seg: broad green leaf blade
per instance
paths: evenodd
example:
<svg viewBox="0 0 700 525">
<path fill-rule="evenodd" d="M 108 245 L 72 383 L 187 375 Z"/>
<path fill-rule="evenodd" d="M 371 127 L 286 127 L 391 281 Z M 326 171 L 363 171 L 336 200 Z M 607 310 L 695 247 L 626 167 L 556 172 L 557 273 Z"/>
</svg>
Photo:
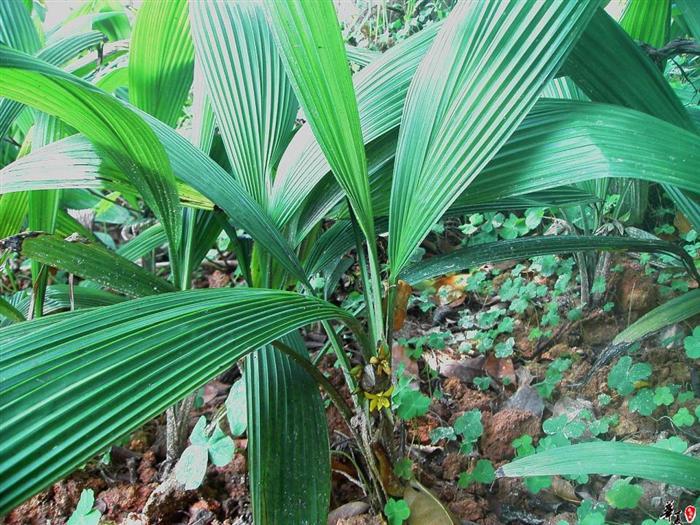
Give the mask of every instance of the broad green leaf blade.
<svg viewBox="0 0 700 525">
<path fill-rule="evenodd" d="M 352 45 L 346 44 L 345 47 L 346 54 L 349 62 L 354 63 L 360 66 L 365 67 L 381 56 L 380 52 L 371 50 L 367 48 L 363 48 Z"/>
<path fill-rule="evenodd" d="M 20 0 L 9 0 L 0 2 L 0 44 L 31 54 L 35 53 L 41 45 L 39 38 L 29 12 Z M 22 110 L 22 105 L 12 100 L 0 99 L 0 138 L 4 137 L 12 123 Z"/>
<path fill-rule="evenodd" d="M 541 96 L 547 98 L 552 98 L 570 100 L 586 101 L 589 100 L 588 96 L 579 88 L 573 80 L 568 77 L 558 77 L 550 81 L 541 92 Z"/>
<path fill-rule="evenodd" d="M 6 194 L 0 196 L 0 238 L 4 238 L 19 233 L 26 217 L 28 209 L 28 194 L 25 192 L 20 192 L 16 193 Z"/>
<path fill-rule="evenodd" d="M 174 128 L 183 111 L 183 106 L 189 93 L 193 78 L 194 51 L 190 34 L 190 27 L 188 17 L 188 0 L 146 0 L 139 8 L 130 44 L 129 65 L 129 98 L 131 103 Z"/>
<path fill-rule="evenodd" d="M 24 256 L 34 261 L 61 269 L 133 297 L 174 291 L 172 284 L 125 259 L 98 244 L 80 240 L 70 241 L 53 235 L 43 234 L 25 234 L 14 238 L 10 238 L 0 242 L 1 247 L 14 249 Z"/>
<path fill-rule="evenodd" d="M 82 135 L 75 135 L 37 149 L 7 165 L 0 172 L 0 193 L 55 189 L 85 188 L 106 189 L 122 192 L 135 193 L 136 189 L 124 176 L 122 171 L 112 157 L 99 149 Z M 205 209 L 212 209 L 213 203 L 190 186 L 177 181 L 177 189 L 181 203 L 186 206 Z"/>
<path fill-rule="evenodd" d="M 675 0 L 676 5 L 680 8 L 684 19 L 696 41 L 700 41 L 700 4 L 694 0 Z"/>
<path fill-rule="evenodd" d="M 116 163 L 111 160 L 109 156 L 99 153 L 96 147 L 82 135 L 76 135 L 41 147 L 37 147 L 29 154 L 20 158 L 4 167 L 0 172 L 0 193 L 69 188 L 101 188 L 106 185 L 114 189 L 125 182 L 121 171 Z"/>
<path fill-rule="evenodd" d="M 603 179 L 607 177 L 626 178 L 671 184 L 692 192 L 698 192 L 700 188 L 696 174 L 700 169 L 700 143 L 698 136 L 648 115 L 622 107 L 562 100 L 541 100 L 482 172 L 450 208 L 455 211 L 481 203 L 496 203 L 537 192 L 549 191 L 560 186 Z M 386 195 L 391 176 L 382 169 L 371 181 L 376 216 L 384 216 L 388 211 Z M 308 228 L 328 214 L 329 207 L 316 207 L 316 202 L 311 202 L 300 232 L 308 232 Z M 323 199 L 334 193 L 334 189 L 319 185 L 319 193 L 312 193 L 315 199 Z"/>
<path fill-rule="evenodd" d="M 126 176 L 139 191 L 161 221 L 168 235 L 172 249 L 177 250 L 181 230 L 180 209 L 175 181 L 168 159 L 162 146 L 146 123 L 116 99 L 78 78 L 22 53 L 0 46 L 0 70 L 3 76 L 0 94 L 29 105 L 44 112 L 58 117 L 87 136 L 91 141 L 111 154 Z"/>
<path fill-rule="evenodd" d="M 208 156 L 167 125 L 144 113 L 139 113 L 152 128 L 167 153 L 173 172 L 177 178 L 186 182 L 188 186 L 179 185 L 180 197 L 186 205 L 206 208 L 212 201 L 227 214 L 238 227 L 242 228 L 285 267 L 295 277 L 302 281 L 306 278 L 293 250 L 271 220 L 240 184 Z M 129 187 L 123 185 L 119 168 L 112 159 L 81 136 L 74 136 L 41 149 L 9 165 L 0 172 L 0 191 L 17 191 L 29 189 L 100 187 L 104 185 L 112 189 L 122 190 Z M 0 219 L 4 212 L 12 213 L 15 207 L 9 205 L 9 200 L 15 200 L 20 197 L 8 197 L 8 207 L 4 206 L 0 199 Z M 17 233 L 19 228 L 6 232 L 3 237 Z M 0 225 L 0 232 L 5 224 L 4 220 Z M 209 199 L 202 199 L 202 194 Z"/>
<path fill-rule="evenodd" d="M 696 289 L 674 298 L 655 308 L 643 316 L 634 323 L 628 327 L 613 340 L 613 344 L 631 344 L 660 329 L 666 326 L 683 321 L 700 313 L 700 289 Z"/>
<path fill-rule="evenodd" d="M 483 200 L 471 195 L 461 195 L 446 212 L 445 217 L 464 215 L 479 212 L 519 210 L 524 210 L 528 208 L 539 207 L 545 208 L 575 206 L 595 202 L 600 200 L 597 196 L 574 187 L 566 186 L 561 186 L 516 196 L 509 196 L 499 200 Z"/>
<path fill-rule="evenodd" d="M 292 0 L 283 2 L 266 2 L 265 6 L 286 68 L 296 94 L 304 110 L 305 116 L 338 182 L 345 191 L 356 214 L 361 228 L 368 240 L 374 237 L 374 230 L 364 145 L 356 99 L 335 8 L 330 0 L 311 2 L 300 0 Z"/>
<path fill-rule="evenodd" d="M 577 476 L 589 474 L 631 476 L 680 486 L 693 490 L 700 490 L 700 461 L 696 458 L 661 448 L 622 442 L 608 442 L 598 441 L 555 448 L 518 459 L 497 469 L 497 477 L 522 477 L 548 475 L 568 475 Z"/>
<path fill-rule="evenodd" d="M 37 55 L 38 58 L 56 66 L 61 67 L 83 52 L 104 42 L 105 37 L 100 31 L 91 31 L 84 33 L 65 37 L 52 43 L 41 50 Z"/>
<path fill-rule="evenodd" d="M 671 0 L 630 0 L 626 6 L 619 23 L 632 39 L 648 44 L 656 48 L 663 47 L 669 40 L 671 17 Z"/>
<path fill-rule="evenodd" d="M 580 102 L 547 100 L 539 103 L 497 155 L 463 194 L 463 198 L 498 199 L 606 177 L 623 177 L 670 184 L 691 192 L 700 193 L 700 180 L 697 176 L 700 165 L 700 136 L 643 113 L 621 107 Z"/>
<path fill-rule="evenodd" d="M 541 90 L 555 74 L 593 15 L 597 5 L 595 1 L 573 2 L 532 1 L 510 2 L 489 1 L 485 2 L 464 2 L 456 6 L 415 74 L 407 95 L 397 149 L 390 210 L 389 243 L 390 270 L 395 279 L 408 262 L 414 250 L 463 189 L 474 179 L 498 151 L 535 103 Z"/>
<path fill-rule="evenodd" d="M 617 23 L 600 9 L 594 16 L 579 43 L 572 52 L 563 69 L 593 101 L 612 103 L 635 109 L 655 116 L 685 129 L 692 129 L 692 125 L 685 109 L 659 70 L 653 63 Z M 616 49 L 615 53 L 604 52 L 612 48 Z"/>
<path fill-rule="evenodd" d="M 32 231 L 40 231 L 53 234 L 55 230 L 61 196 L 61 190 L 41 190 L 29 192 L 28 207 L 28 228 Z M 41 147 L 60 139 L 67 135 L 73 133 L 71 129 L 55 117 L 40 112 L 36 117 L 36 122 L 33 130 L 32 147 Z M 43 313 L 44 294 L 48 281 L 48 273 L 42 270 L 42 265 L 36 260 L 31 261 L 32 286 L 35 294 L 35 316 L 40 317 Z"/>
<path fill-rule="evenodd" d="M 693 132 L 698 132 L 689 115 L 659 69 L 621 27 L 603 11 L 599 9 L 564 68 L 593 101 L 617 104 L 644 112 Z M 664 184 L 665 189 L 678 207 L 683 211 L 696 227 L 700 229 L 700 206 L 676 188 Z M 630 9 L 635 9 L 634 4 L 653 10 L 669 5 L 667 1 L 649 2 L 645 0 L 639 0 L 631 4 Z M 616 49 L 615 53 L 605 52 L 612 48 Z"/>
<path fill-rule="evenodd" d="M 280 353 L 268 345 L 247 357 L 245 367 L 248 408 L 248 443 L 250 487 L 255 523 L 304 523 L 326 525 L 330 498 L 330 453 L 327 424 L 324 406 L 317 383 L 305 371 L 288 356 Z M 285 343 L 308 359 L 308 354 L 298 332 L 285 337 Z"/>
<path fill-rule="evenodd" d="M 40 47 L 41 43 L 35 27 L 29 12 L 21 0 L 4 0 L 0 5 L 0 44 L 10 47 L 17 50 L 32 54 L 36 52 Z"/>
<path fill-rule="evenodd" d="M 152 117 L 142 114 L 165 148 L 176 176 L 199 191 L 213 202 L 229 216 L 237 227 L 242 228 L 279 262 L 292 275 L 302 282 L 306 280 L 303 270 L 292 248 L 265 212 L 252 198 L 238 181 L 233 178 L 208 156 L 175 131 Z"/>
<path fill-rule="evenodd" d="M 0 315 L 10 322 L 25 321 L 26 317 L 18 309 L 3 298 L 0 297 Z"/>
<path fill-rule="evenodd" d="M 0 427 L 3 438 L 0 457 L 0 515 L 83 464 L 125 434 L 130 432 L 230 367 L 235 361 L 250 352 L 306 324 L 323 320 L 338 319 L 348 324 L 362 337 L 359 326 L 348 313 L 323 301 L 293 293 L 259 289 L 211 289 L 162 294 L 89 311 L 60 314 L 0 329 L 0 337 L 7 349 L 0 356 L 1 400 L 4 412 Z"/>
<path fill-rule="evenodd" d="M 57 66 L 62 66 L 73 58 L 87 49 L 97 45 L 103 41 L 104 36 L 100 32 L 94 31 L 92 32 L 69 36 L 63 39 L 57 41 L 41 50 L 37 55 L 40 59 Z M 0 100 L 0 136 L 2 136 L 24 109 L 24 105 L 14 100 L 4 98 Z"/>
<path fill-rule="evenodd" d="M 488 263 L 553 254 L 586 251 L 626 251 L 660 253 L 672 255 L 681 261 L 693 277 L 697 275 L 693 262 L 683 248 L 662 240 L 651 240 L 622 237 L 590 236 L 547 236 L 543 237 L 531 237 L 480 244 L 459 249 L 444 255 L 435 256 L 407 267 L 399 278 L 411 284 L 416 284 L 424 280 Z"/>
<path fill-rule="evenodd" d="M 73 305 L 76 310 L 116 304 L 127 300 L 125 296 L 118 295 L 96 288 L 91 288 L 83 286 L 73 286 L 72 293 L 69 285 L 49 285 L 46 290 L 44 305 L 44 315 L 65 311 L 71 309 L 71 293 L 73 297 Z M 31 302 L 31 294 L 27 289 L 14 294 L 8 298 L 10 303 L 25 317 L 28 315 Z M 0 322 L 0 327 L 10 323 Z"/>
<path fill-rule="evenodd" d="M 436 34 L 440 24 L 434 24 L 392 47 L 369 66 L 353 77 L 363 137 L 367 145 L 398 127 L 407 90 L 415 70 Z M 295 135 L 280 162 L 272 193 L 271 213 L 278 224 L 283 225 L 290 221 L 311 191 L 317 187 L 318 183 L 331 169 L 308 122 Z M 321 212 L 320 216 L 344 196 L 340 190 L 337 197 Z"/>
<path fill-rule="evenodd" d="M 193 35 L 198 59 L 234 175 L 258 203 L 266 209 L 273 178 L 273 171 L 282 151 L 291 138 L 298 106 L 264 14 L 262 1 L 235 1 L 231 2 L 191 2 Z"/>
<path fill-rule="evenodd" d="M 161 224 L 156 224 L 141 232 L 135 237 L 117 248 L 116 252 L 117 254 L 131 261 L 135 261 L 143 257 L 157 248 L 164 246 L 168 242 Z"/>
</svg>

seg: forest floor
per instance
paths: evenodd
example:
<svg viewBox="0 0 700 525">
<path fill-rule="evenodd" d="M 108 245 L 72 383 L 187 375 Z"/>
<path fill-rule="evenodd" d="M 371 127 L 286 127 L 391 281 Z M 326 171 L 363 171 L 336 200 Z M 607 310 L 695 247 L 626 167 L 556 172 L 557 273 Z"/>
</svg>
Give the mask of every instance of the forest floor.
<svg viewBox="0 0 700 525">
<path fill-rule="evenodd" d="M 654 370 L 648 379 L 634 388 L 670 386 L 672 404 L 662 403 L 645 416 L 630 409 L 631 396 L 622 396 L 607 383 L 615 358 L 588 375 L 598 355 L 624 327 L 661 302 L 663 290 L 655 276 L 632 258 L 616 258 L 606 287 L 598 291 L 597 308 L 582 310 L 576 307 L 579 287 L 570 285 L 555 293 L 562 280 L 574 282 L 567 259 L 554 258 L 484 267 L 481 271 L 436 281 L 431 289 L 414 292 L 405 322 L 393 351 L 394 366 L 417 378 L 413 385 L 432 398 L 428 413 L 403 423 L 405 455 L 411 460 L 404 474 L 431 491 L 462 524 L 575 524 L 600 511 L 608 523 L 640 523 L 645 519 L 658 519 L 667 501 L 689 504 L 698 497 L 671 486 L 639 480 L 643 495 L 634 509 L 599 511 L 582 501 L 603 501 L 617 478 L 592 476 L 588 479 L 539 478 L 526 485 L 522 479 L 500 479 L 487 483 L 459 484 L 460 475 L 474 470 L 478 459 L 489 459 L 495 468 L 515 457 L 514 440 L 524 450 L 556 439 L 562 428 L 571 443 L 597 438 L 667 443 L 675 436 L 691 446 L 698 443 L 699 425 L 678 427 L 669 416 L 683 406 L 695 411 L 700 392 L 700 377 L 683 351 L 682 338 L 697 321 L 673 327 L 644 341 L 634 352 L 634 360 L 648 363 Z M 5 520 L 5 524 L 63 524 L 73 512 L 83 489 L 92 488 L 104 523 L 145 524 L 144 505 L 158 484 L 165 453 L 165 417 L 159 417 L 110 450 L 109 458 L 97 459 L 14 510 Z M 204 484 L 197 490 L 175 492 L 168 500 L 148 509 L 151 523 L 200 525 L 252 523 L 246 473 L 246 439 L 237 439 L 234 461 L 224 467 L 209 466 Z M 355 477 L 352 465 L 333 455 L 332 523 L 339 525 L 381 524 L 382 518 L 369 515 L 362 489 L 348 480 Z M 475 409 L 482 412 L 483 433 L 471 453 L 460 452 L 459 441 L 447 436 L 458 416 Z M 210 419 L 222 405 L 236 376 L 235 372 L 208 384 L 200 393 L 200 406 L 191 413 L 191 427 L 203 413 Z M 332 405 L 327 410 L 332 447 L 347 441 L 347 426 Z M 335 385 L 341 387 L 342 376 L 328 355 L 321 364 Z M 305 335 L 311 353 L 318 350 L 325 336 L 312 330 Z M 229 283 L 226 275 L 214 271 L 201 286 L 220 286 Z M 339 293 L 338 301 L 348 299 L 348 291 Z M 478 346 L 495 347 L 482 354 Z M 594 516 L 588 523 L 604 523 Z"/>
</svg>

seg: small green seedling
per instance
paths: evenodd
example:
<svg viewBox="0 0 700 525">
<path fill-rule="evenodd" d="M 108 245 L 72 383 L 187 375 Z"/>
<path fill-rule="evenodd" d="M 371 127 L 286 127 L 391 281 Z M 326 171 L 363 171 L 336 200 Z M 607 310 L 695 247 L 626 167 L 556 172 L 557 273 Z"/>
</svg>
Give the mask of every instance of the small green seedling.
<svg viewBox="0 0 700 525">
<path fill-rule="evenodd" d="M 672 393 L 670 387 L 665 386 L 655 388 L 653 399 L 654 403 L 658 406 L 668 406 L 672 404 L 674 400 L 674 397 Z"/>
<path fill-rule="evenodd" d="M 477 390 L 483 391 L 487 390 L 490 386 L 492 381 L 490 377 L 486 376 L 482 377 L 477 377 L 473 379 L 474 385 L 479 389 Z"/>
<path fill-rule="evenodd" d="M 672 416 L 672 420 L 675 425 L 679 427 L 689 427 L 693 425 L 695 421 L 694 417 L 686 407 L 682 407 Z"/>
<path fill-rule="evenodd" d="M 487 484 L 492 483 L 495 479 L 495 470 L 491 461 L 484 459 L 479 459 L 471 472 L 465 472 L 461 473 L 458 482 L 459 487 L 466 488 L 473 483 L 478 483 Z"/>
<path fill-rule="evenodd" d="M 394 466 L 394 472 L 399 478 L 403 479 L 408 480 L 412 479 L 413 475 L 412 466 L 413 468 L 413 463 L 410 459 L 405 457 L 398 460 Z"/>
<path fill-rule="evenodd" d="M 616 480 L 612 487 L 605 495 L 606 500 L 614 509 L 631 509 L 636 508 L 643 493 L 644 492 L 641 486 L 631 484 L 631 478 L 629 478 Z"/>
<path fill-rule="evenodd" d="M 247 408 L 246 387 L 244 378 L 241 378 L 232 385 L 228 396 L 225 402 L 226 412 L 230 430 L 233 436 L 241 436 L 247 430 Z"/>
<path fill-rule="evenodd" d="M 98 509 L 93 508 L 94 502 L 94 494 L 92 489 L 84 489 L 81 494 L 79 501 L 75 510 L 67 522 L 67 525 L 97 525 L 102 515 Z"/>
<path fill-rule="evenodd" d="M 577 510 L 578 524 L 581 525 L 605 525 L 606 506 L 603 504 L 595 503 L 590 500 L 584 500 Z"/>
<path fill-rule="evenodd" d="M 687 356 L 692 359 L 700 359 L 700 326 L 693 328 L 693 334 L 685 338 L 683 343 Z"/>
<path fill-rule="evenodd" d="M 614 367 L 610 371 L 608 375 L 608 385 L 622 395 L 628 395 L 634 391 L 636 382 L 646 379 L 651 375 L 652 369 L 650 365 L 646 363 L 640 363 L 632 364 L 632 358 L 629 356 L 623 356 L 618 361 Z"/>
<path fill-rule="evenodd" d="M 652 390 L 648 388 L 644 388 L 637 392 L 635 396 L 630 399 L 629 404 L 629 410 L 632 412 L 636 412 L 643 416 L 651 416 L 651 415 L 657 407 Z"/>
<path fill-rule="evenodd" d="M 688 447 L 688 443 L 684 440 L 676 436 L 671 436 L 671 437 L 659 440 L 653 446 L 669 450 L 680 453 L 684 453 Z"/>
<path fill-rule="evenodd" d="M 205 476 L 209 458 L 215 466 L 224 466 L 230 462 L 235 451 L 234 441 L 222 431 L 217 424 L 210 437 L 206 433 L 206 418 L 201 415 L 190 436 L 190 445 L 183 451 L 182 455 L 175 468 L 176 480 L 184 485 L 185 490 L 193 490 L 200 486 Z"/>
<path fill-rule="evenodd" d="M 401 525 L 409 518 L 411 513 L 408 505 L 405 500 L 402 499 L 396 500 L 390 497 L 384 507 L 384 513 L 387 518 L 389 525 Z"/>
<path fill-rule="evenodd" d="M 481 416 L 481 411 L 474 409 L 464 413 L 454 421 L 454 430 L 456 434 L 462 437 L 462 444 L 460 448 L 460 452 L 467 454 L 471 453 L 474 444 L 483 433 L 483 426 Z"/>
</svg>

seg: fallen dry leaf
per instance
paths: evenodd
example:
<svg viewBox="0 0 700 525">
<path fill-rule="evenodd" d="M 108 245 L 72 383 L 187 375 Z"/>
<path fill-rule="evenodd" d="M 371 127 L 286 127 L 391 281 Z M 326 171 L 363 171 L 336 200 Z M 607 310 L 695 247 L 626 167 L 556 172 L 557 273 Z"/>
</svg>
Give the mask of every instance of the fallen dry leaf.
<svg viewBox="0 0 700 525">
<path fill-rule="evenodd" d="M 416 481 L 413 481 L 410 485 L 406 487 L 403 497 L 409 507 L 411 512 L 408 521 L 408 525 L 457 525 L 459 522 L 451 516 L 446 507 L 426 488 Z"/>
<path fill-rule="evenodd" d="M 395 304 L 393 322 L 393 330 L 396 331 L 401 329 L 404 325 L 407 313 L 407 304 L 413 290 L 411 286 L 407 283 L 405 281 L 399 280 L 397 284 L 397 288 L 395 298 Z"/>
<path fill-rule="evenodd" d="M 484 364 L 484 369 L 489 376 L 501 380 L 506 377 L 510 380 L 510 384 L 515 384 L 516 378 L 513 362 L 510 358 L 504 358 L 500 359 L 495 357 L 493 354 L 489 353 Z"/>
</svg>

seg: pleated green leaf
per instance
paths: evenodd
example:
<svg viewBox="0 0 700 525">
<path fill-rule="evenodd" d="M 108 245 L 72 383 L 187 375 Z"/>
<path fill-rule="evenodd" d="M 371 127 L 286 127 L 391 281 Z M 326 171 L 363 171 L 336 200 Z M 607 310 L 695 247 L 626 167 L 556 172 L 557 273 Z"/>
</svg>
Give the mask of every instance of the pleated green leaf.
<svg viewBox="0 0 700 525">
<path fill-rule="evenodd" d="M 363 67 L 369 65 L 373 61 L 377 59 L 381 56 L 381 53 L 376 51 L 351 45 L 346 45 L 345 49 L 349 62 L 357 64 Z"/>
<path fill-rule="evenodd" d="M 0 70 L 3 76 L 0 94 L 29 105 L 44 112 L 58 117 L 87 136 L 91 141 L 112 155 L 124 174 L 139 191 L 164 226 L 173 249 L 177 250 L 181 228 L 180 217 L 180 208 L 175 181 L 168 159 L 162 146 L 146 123 L 116 99 L 106 94 L 88 83 L 25 54 L 4 47 L 0 49 Z"/>
<path fill-rule="evenodd" d="M 262 208 L 252 198 L 238 181 L 233 178 L 214 161 L 178 133 L 158 120 L 143 113 L 144 120 L 150 125 L 165 148 L 176 176 L 206 196 L 227 214 L 238 228 L 242 228 L 279 262 L 289 273 L 303 283 L 307 279 L 292 248 Z"/>
<path fill-rule="evenodd" d="M 29 12 L 21 0 L 4 0 L 0 5 L 0 44 L 10 47 L 17 50 L 32 54 L 36 52 L 40 48 L 41 44 L 36 28 L 33 23 Z"/>
<path fill-rule="evenodd" d="M 156 224 L 141 232 L 135 237 L 117 248 L 116 252 L 117 254 L 131 261 L 135 261 L 156 249 L 165 245 L 167 241 L 162 225 Z"/>
<path fill-rule="evenodd" d="M 238 359 L 257 348 L 311 322 L 338 318 L 359 330 L 350 314 L 323 301 L 293 293 L 259 289 L 210 289 L 163 294 L 87 311 L 59 314 L 0 329 L 0 336 L 6 349 L 0 356 L 0 374 L 3 417 L 0 426 L 3 438 L 0 448 L 0 514 L 4 514 L 26 499 L 72 471 L 119 439 L 230 367 Z"/>
<path fill-rule="evenodd" d="M 588 96 L 577 86 L 573 80 L 568 77 L 563 76 L 563 77 L 554 78 L 545 86 L 540 95 L 545 98 L 585 101 L 589 100 Z"/>
<path fill-rule="evenodd" d="M 28 228 L 33 231 L 40 231 L 53 234 L 55 230 L 61 196 L 61 190 L 42 190 L 28 192 Z M 36 120 L 33 130 L 32 148 L 44 146 L 73 133 L 72 129 L 55 117 L 44 113 L 37 113 Z M 48 281 L 48 273 L 44 271 L 40 261 L 31 260 L 32 285 L 35 296 L 35 315 L 39 318 L 43 313 L 44 294 Z"/>
<path fill-rule="evenodd" d="M 568 475 L 577 476 L 589 474 L 631 476 L 679 486 L 694 490 L 700 489 L 700 459 L 658 447 L 630 443 L 597 441 L 556 448 L 518 459 L 499 468 L 496 473 L 496 477 L 523 477 L 549 475 Z"/>
<path fill-rule="evenodd" d="M 539 103 L 487 167 L 465 191 L 463 198 L 495 199 L 520 195 L 564 185 L 607 177 L 624 177 L 670 184 L 691 192 L 700 193 L 700 180 L 697 176 L 700 165 L 700 136 L 643 113 L 617 106 L 569 101 L 546 100 Z"/>
<path fill-rule="evenodd" d="M 111 305 L 126 301 L 126 297 L 95 288 L 83 286 L 74 286 L 72 290 L 74 309 L 80 309 Z M 44 315 L 69 310 L 71 306 L 71 290 L 69 285 L 51 285 L 46 288 L 44 303 Z M 27 293 L 27 289 L 9 296 L 8 302 L 23 315 L 23 320 L 28 314 L 31 303 L 31 293 Z M 0 320 L 0 326 L 5 326 L 12 323 Z"/>
<path fill-rule="evenodd" d="M 54 189 L 100 188 L 123 192 L 136 193 L 136 189 L 124 176 L 118 165 L 110 156 L 100 152 L 98 148 L 82 135 L 74 135 L 67 138 L 37 149 L 31 153 L 16 160 L 0 170 L 0 193 Z M 211 209 L 213 205 L 211 201 L 188 185 L 178 182 L 177 186 L 179 197 L 183 205 L 196 208 Z"/>
<path fill-rule="evenodd" d="M 42 46 L 29 12 L 21 0 L 9 0 L 0 4 L 0 44 L 31 54 L 35 53 Z M 10 100 L 0 99 L 0 139 L 6 134 L 12 123 L 22 110 L 22 105 Z"/>
<path fill-rule="evenodd" d="M 266 208 L 274 170 L 283 149 L 291 137 L 298 108 L 296 100 L 264 14 L 262 2 L 240 1 L 229 2 L 191 2 L 193 34 L 197 55 L 211 102 L 234 174 L 256 201 Z"/>
<path fill-rule="evenodd" d="M 194 51 L 190 34 L 190 27 L 188 17 L 188 0 L 146 0 L 139 8 L 130 43 L 129 66 L 129 99 L 131 103 L 169 125 L 174 127 L 183 112 L 183 106 L 188 96 L 193 78 Z"/>
<path fill-rule="evenodd" d="M 245 359 L 245 375 L 248 409 L 248 448 L 250 487 L 255 522 L 262 525 L 284 523 L 326 525 L 331 487 L 328 431 L 324 405 L 317 384 L 300 365 L 268 345 L 254 352 Z M 308 353 L 299 334 L 295 332 L 288 335 L 283 341 L 301 356 L 308 359 Z"/>
<path fill-rule="evenodd" d="M 68 36 L 51 43 L 41 50 L 37 55 L 37 57 L 51 64 L 61 67 L 85 51 L 102 43 L 105 39 L 104 35 L 98 31 L 89 31 L 89 32 Z"/>
<path fill-rule="evenodd" d="M 540 91 L 554 75 L 595 12 L 598 2 L 545 2 L 535 1 L 507 2 L 491 1 L 487 2 L 464 2 L 455 7 L 417 71 L 407 95 L 397 149 L 391 200 L 389 235 L 389 254 L 391 273 L 396 277 L 432 226 L 493 157 L 536 102 Z"/>
<path fill-rule="evenodd" d="M 172 284 L 96 243 L 80 240 L 66 240 L 58 236 L 45 234 L 23 234 L 16 241 L 12 238 L 0 242 L 34 261 L 58 268 L 134 297 L 174 291 Z"/>
<path fill-rule="evenodd" d="M 530 237 L 486 243 L 459 249 L 444 255 L 438 255 L 407 267 L 399 277 L 410 284 L 416 284 L 424 280 L 486 264 L 515 259 L 520 259 L 552 254 L 588 251 L 626 251 L 660 253 L 672 255 L 678 259 L 679 265 L 683 264 L 692 276 L 698 276 L 693 261 L 682 247 L 660 240 L 651 240 L 622 237 L 590 236 L 546 236 L 542 237 Z"/>
<path fill-rule="evenodd" d="M 0 170 L 0 192 L 5 193 L 39 190 L 67 188 L 100 188 L 106 185 L 114 188 L 125 182 L 118 165 L 105 155 L 100 155 L 95 146 L 82 135 L 76 135 L 39 148 L 35 148 L 31 153 L 16 160 Z"/>
<path fill-rule="evenodd" d="M 4 238 L 14 234 L 18 233 L 21 229 L 26 217 L 28 209 L 28 194 L 25 192 L 19 192 L 2 195 L 0 197 L 0 238 Z"/>
<path fill-rule="evenodd" d="M 436 34 L 440 24 L 434 24 L 394 46 L 353 77 L 363 137 L 367 145 L 398 127 L 407 90 L 414 72 Z M 331 169 L 308 122 L 295 135 L 282 157 L 272 191 L 271 213 L 278 224 L 283 225 L 292 219 L 311 192 Z M 340 191 L 338 197 L 320 212 L 320 217 L 344 195 Z"/>
<path fill-rule="evenodd" d="M 506 209 L 509 204 L 505 199 L 529 195 L 535 192 L 548 192 L 560 186 L 603 179 L 607 177 L 634 179 L 672 184 L 691 192 L 700 190 L 696 174 L 700 169 L 700 142 L 696 135 L 648 115 L 618 106 L 561 100 L 540 100 L 516 131 L 481 173 L 453 203 L 448 213 L 458 213 L 460 209 L 485 209 L 500 202 Z M 370 178 L 375 215 L 380 217 L 388 214 L 387 192 L 391 181 L 391 163 Z M 329 199 L 331 205 L 338 200 L 333 195 L 337 188 L 320 185 L 318 191 L 311 194 L 315 200 L 309 204 L 309 218 L 301 221 L 305 226 L 312 225 L 328 214 L 329 205 L 317 204 L 320 200 Z M 589 197 L 580 200 L 586 203 Z"/>
<path fill-rule="evenodd" d="M 233 178 L 209 157 L 170 127 L 145 113 L 141 115 L 151 127 L 166 150 L 174 175 L 188 186 L 178 185 L 181 200 L 188 205 L 205 208 L 208 202 L 213 202 L 229 216 L 237 226 L 245 230 L 268 251 L 295 277 L 303 282 L 305 275 L 292 248 L 262 209 L 250 196 L 238 181 Z M 121 179 L 121 171 L 112 158 L 81 136 L 74 136 L 48 146 L 17 160 L 0 171 L 0 192 L 55 188 L 95 188 L 104 186 L 114 189 L 128 189 Z M 4 212 L 11 214 L 14 208 L 9 206 L 5 207 L 0 199 L 0 218 Z M 18 228 L 5 232 L 3 237 L 16 233 Z"/>
<path fill-rule="evenodd" d="M 696 289 L 674 298 L 668 301 L 647 313 L 619 334 L 613 339 L 613 344 L 631 344 L 660 329 L 666 326 L 683 321 L 696 315 L 700 314 L 700 289 Z"/>
<path fill-rule="evenodd" d="M 698 132 L 687 112 L 659 69 L 621 27 L 603 11 L 599 9 L 566 65 L 565 70 L 593 101 L 617 104 L 647 113 L 690 131 Z M 663 186 L 678 207 L 696 227 L 700 229 L 700 205 L 672 185 Z M 639 0 L 645 9 L 656 9 L 668 4 L 665 0 L 654 2 Z M 608 49 L 615 49 L 616 53 L 608 53 Z"/>
<path fill-rule="evenodd" d="M 367 238 L 373 238 L 374 230 L 364 145 L 356 99 L 335 8 L 330 0 L 311 2 L 300 0 L 291 0 L 276 2 L 266 2 L 265 6 L 288 74 L 311 129 L 338 182 L 345 191 L 357 216 L 359 225 Z"/>
<path fill-rule="evenodd" d="M 18 309 L 3 298 L 0 297 L 0 317 L 4 317 L 6 321 L 12 322 L 23 321 L 27 319 Z"/>
<path fill-rule="evenodd" d="M 694 0 L 675 0 L 676 5 L 680 8 L 684 19 L 692 35 L 698 41 L 700 41 L 700 4 Z"/>
<path fill-rule="evenodd" d="M 52 43 L 40 51 L 37 55 L 40 59 L 59 67 L 64 65 L 79 54 L 103 41 L 104 37 L 100 32 L 94 31 L 76 35 L 71 35 Z M 14 100 L 4 98 L 0 100 L 0 136 L 4 135 L 22 111 L 24 105 Z"/>
<path fill-rule="evenodd" d="M 669 39 L 671 16 L 671 0 L 630 0 L 627 4 L 620 20 L 620 25 L 633 39 L 650 45 L 656 48 L 664 46 Z"/>
</svg>

